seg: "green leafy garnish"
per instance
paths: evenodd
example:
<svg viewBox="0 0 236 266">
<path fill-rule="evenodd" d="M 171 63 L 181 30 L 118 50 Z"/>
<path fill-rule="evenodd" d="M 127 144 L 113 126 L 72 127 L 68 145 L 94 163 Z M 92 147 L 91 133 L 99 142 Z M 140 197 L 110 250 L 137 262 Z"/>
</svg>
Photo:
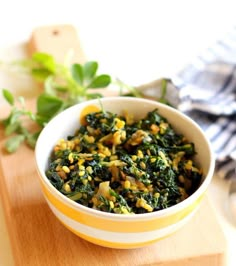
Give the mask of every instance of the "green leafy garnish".
<svg viewBox="0 0 236 266">
<path fill-rule="evenodd" d="M 30 59 L 19 62 L 18 63 L 22 68 L 27 70 L 36 81 L 43 85 L 43 92 L 37 97 L 36 106 L 36 113 L 26 109 L 23 96 L 15 99 L 13 95 L 9 90 L 5 89 L 2 90 L 2 94 L 4 98 L 11 106 L 11 110 L 7 118 L 3 119 L 1 122 L 5 128 L 5 134 L 8 136 L 12 135 L 7 141 L 5 145 L 7 152 L 15 152 L 21 144 L 21 143 L 26 142 L 30 147 L 34 147 L 38 136 L 43 127 L 57 114 L 69 107 L 77 103 L 90 99 L 99 98 L 103 96 L 99 93 L 94 93 L 93 91 L 89 91 L 90 89 L 103 88 L 107 87 L 111 82 L 111 77 L 105 74 L 97 75 L 98 63 L 93 61 L 88 62 L 83 65 L 76 63 L 69 66 L 57 63 L 54 58 L 54 57 L 48 54 L 39 52 L 34 54 Z M 38 131 L 34 132 L 23 123 L 28 119 L 38 127 Z"/>
<path fill-rule="evenodd" d="M 26 142 L 30 147 L 34 148 L 37 138 L 41 130 L 40 126 L 36 131 L 30 131 L 25 124 L 25 122 L 27 119 L 34 123 L 38 124 L 36 115 L 31 111 L 26 109 L 24 99 L 20 96 L 17 101 L 13 96 L 10 91 L 4 89 L 3 94 L 4 98 L 11 104 L 12 108 L 8 117 L 0 121 L 5 126 L 5 135 L 10 136 L 6 142 L 5 145 L 6 150 L 11 153 L 17 150 L 21 143 Z"/>
<path fill-rule="evenodd" d="M 11 92 L 5 89 L 3 89 L 3 95 L 6 100 L 10 105 L 14 105 L 14 97 Z"/>
<path fill-rule="evenodd" d="M 67 108 L 73 105 L 84 101 L 104 97 L 97 89 L 108 87 L 112 81 L 110 76 L 106 74 L 98 74 L 98 63 L 94 61 L 90 61 L 83 64 L 76 63 L 70 64 L 64 64 L 58 63 L 52 55 L 40 52 L 36 52 L 31 58 L 15 62 L 11 65 L 17 66 L 29 73 L 34 79 L 38 83 L 43 87 L 43 92 L 36 98 L 36 112 L 26 110 L 23 96 L 15 99 L 12 93 L 6 89 L 2 89 L 2 94 L 4 98 L 11 107 L 8 117 L 0 121 L 5 128 L 5 134 L 12 137 L 7 141 L 6 146 L 7 151 L 14 152 L 19 147 L 21 143 L 26 142 L 30 147 L 34 147 L 38 136 L 43 127 L 56 115 Z M 124 83 L 117 79 L 112 85 L 118 85 L 119 89 L 118 94 L 122 96 L 145 97 L 144 93 L 137 89 Z M 168 104 L 165 98 L 167 86 L 167 81 L 163 79 L 160 99 L 155 99 Z M 35 132 L 25 126 L 24 119 L 28 119 L 39 128 L 37 132 Z"/>
</svg>

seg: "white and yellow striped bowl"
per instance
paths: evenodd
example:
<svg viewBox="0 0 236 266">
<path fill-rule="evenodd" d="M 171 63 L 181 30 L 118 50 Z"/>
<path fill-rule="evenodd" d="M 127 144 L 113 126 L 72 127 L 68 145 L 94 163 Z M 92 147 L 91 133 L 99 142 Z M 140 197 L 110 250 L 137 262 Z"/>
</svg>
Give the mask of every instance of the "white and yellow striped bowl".
<svg viewBox="0 0 236 266">
<path fill-rule="evenodd" d="M 39 137 L 36 146 L 35 153 L 38 172 L 43 193 L 49 206 L 58 219 L 70 230 L 80 237 L 98 245 L 115 248 L 134 248 L 144 246 L 159 240 L 175 232 L 185 224 L 193 215 L 197 209 L 205 193 L 213 175 L 215 161 L 211 149 L 210 145 L 203 132 L 195 122 L 175 109 L 154 101 L 139 98 L 121 97 L 111 97 L 98 100 L 93 100 L 78 104 L 64 111 L 51 120 L 43 130 Z M 144 214 L 131 215 L 113 214 L 99 211 L 81 205 L 69 199 L 61 193 L 50 183 L 45 174 L 51 152 L 57 140 L 61 138 L 65 138 L 69 135 L 73 134 L 79 126 L 79 121 L 81 113 L 87 106 L 96 106 L 101 107 L 101 102 L 104 109 L 112 112 L 119 113 L 126 109 L 129 113 L 134 114 L 137 119 L 142 118 L 150 111 L 157 108 L 160 114 L 167 118 L 177 132 L 181 133 L 194 143 L 197 152 L 196 161 L 203 169 L 204 177 L 199 188 L 190 197 L 174 206 L 160 211 Z"/>
</svg>

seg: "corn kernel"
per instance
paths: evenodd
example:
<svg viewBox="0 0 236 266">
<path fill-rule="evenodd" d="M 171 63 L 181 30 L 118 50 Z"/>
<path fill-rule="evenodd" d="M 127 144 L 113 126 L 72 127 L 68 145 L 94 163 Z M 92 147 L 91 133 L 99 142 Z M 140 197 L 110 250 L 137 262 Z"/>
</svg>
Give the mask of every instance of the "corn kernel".
<svg viewBox="0 0 236 266">
<path fill-rule="evenodd" d="M 158 154 L 162 159 L 166 166 L 169 166 L 167 159 L 164 153 L 160 150 L 158 153 Z"/>
<path fill-rule="evenodd" d="M 119 129 L 124 128 L 125 124 L 126 123 L 118 118 L 113 119 L 115 120 L 115 129 Z"/>
<path fill-rule="evenodd" d="M 126 131 L 122 130 L 121 133 L 121 139 L 124 140 L 126 139 Z"/>
<path fill-rule="evenodd" d="M 168 124 L 163 122 L 160 124 L 160 133 L 163 134 L 164 134 L 168 126 Z"/>
<path fill-rule="evenodd" d="M 88 181 L 87 179 L 83 179 L 82 181 L 83 185 L 87 185 Z"/>
<path fill-rule="evenodd" d="M 110 208 L 113 209 L 114 208 L 114 204 L 113 201 L 109 201 Z"/>
<path fill-rule="evenodd" d="M 110 161 L 117 160 L 118 158 L 118 156 L 117 155 L 113 155 L 111 156 L 110 157 Z"/>
<path fill-rule="evenodd" d="M 61 143 L 60 146 L 62 150 L 65 150 L 67 148 L 67 144 L 65 143 Z"/>
<path fill-rule="evenodd" d="M 124 187 L 125 189 L 129 189 L 131 185 L 131 184 L 129 180 L 126 180 L 124 183 Z"/>
<path fill-rule="evenodd" d="M 79 165 L 79 170 L 85 170 L 85 166 L 83 165 Z"/>
<path fill-rule="evenodd" d="M 121 207 L 121 212 L 124 214 L 129 214 L 129 213 L 126 207 L 124 206 Z"/>
<path fill-rule="evenodd" d="M 57 171 L 61 171 L 62 168 L 61 165 L 56 165 L 58 166 L 54 169 Z"/>
<path fill-rule="evenodd" d="M 59 139 L 57 144 L 60 145 L 66 141 L 62 138 L 63 139 Z"/>
<path fill-rule="evenodd" d="M 80 170 L 79 173 L 80 178 L 81 177 L 85 175 L 85 171 L 84 170 Z"/>
<path fill-rule="evenodd" d="M 111 154 L 110 150 L 108 149 L 110 148 L 105 147 L 103 151 L 103 154 L 107 156 L 110 156 Z"/>
<path fill-rule="evenodd" d="M 147 204 L 146 203 L 144 207 L 148 212 L 152 212 L 153 211 L 153 207 L 151 205 Z"/>
<path fill-rule="evenodd" d="M 92 136 L 85 135 L 84 138 L 86 142 L 90 143 L 94 143 L 95 142 L 95 138 Z"/>
<path fill-rule="evenodd" d="M 140 150 L 138 150 L 137 155 L 139 158 L 143 158 L 144 156 L 142 151 Z"/>
<path fill-rule="evenodd" d="M 73 150 L 75 145 L 73 141 L 68 141 L 67 144 L 68 148 L 72 150 Z"/>
<path fill-rule="evenodd" d="M 74 141 L 75 145 L 79 144 L 80 142 L 80 140 L 79 139 L 75 139 Z"/>
<path fill-rule="evenodd" d="M 78 162 L 79 167 L 81 165 L 85 162 L 85 159 L 79 159 Z"/>
<path fill-rule="evenodd" d="M 143 198 L 139 198 L 136 203 L 136 207 L 144 207 L 144 206 L 146 202 Z"/>
<path fill-rule="evenodd" d="M 157 159 L 153 157 L 152 159 L 151 157 L 151 161 L 153 164 L 156 160 Z"/>
<path fill-rule="evenodd" d="M 70 173 L 70 169 L 66 166 L 62 166 L 62 170 L 66 173 Z"/>
<path fill-rule="evenodd" d="M 132 190 L 137 190 L 137 186 L 135 185 L 133 185 L 129 188 Z"/>
<path fill-rule="evenodd" d="M 121 135 L 120 131 L 116 131 L 113 135 L 113 141 L 114 145 L 118 145 L 121 144 L 122 140 L 121 142 Z"/>
<path fill-rule="evenodd" d="M 89 174 L 92 174 L 93 172 L 93 170 L 91 166 L 87 166 L 86 169 Z"/>
<path fill-rule="evenodd" d="M 193 161 L 189 160 L 188 161 L 185 165 L 185 169 L 187 170 L 191 170 L 192 168 L 192 162 Z"/>
<path fill-rule="evenodd" d="M 66 182 L 63 186 L 64 190 L 67 192 L 71 192 L 71 189 L 69 184 L 67 183 Z"/>
<path fill-rule="evenodd" d="M 68 156 L 68 159 L 72 165 L 73 161 L 74 163 L 73 154 L 74 153 L 70 153 Z"/>
<path fill-rule="evenodd" d="M 142 160 L 140 163 L 140 166 L 142 169 L 146 169 L 146 165 Z"/>
</svg>

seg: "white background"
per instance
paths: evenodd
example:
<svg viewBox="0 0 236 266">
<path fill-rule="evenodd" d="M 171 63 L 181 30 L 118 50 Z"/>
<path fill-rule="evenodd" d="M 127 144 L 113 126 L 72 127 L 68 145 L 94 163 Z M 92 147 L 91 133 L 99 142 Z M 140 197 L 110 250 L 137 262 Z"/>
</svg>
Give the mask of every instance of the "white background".
<svg viewBox="0 0 236 266">
<path fill-rule="evenodd" d="M 193 1 L 189 0 L 167 0 L 163 1 L 145 0 L 93 1 L 89 0 L 83 1 L 62 1 L 18 1 L 0 0 L 0 59 L 10 60 L 17 55 L 18 47 L 23 43 L 27 42 L 33 29 L 41 25 L 72 24 L 78 29 L 80 41 L 86 56 L 90 60 L 98 60 L 100 67 L 100 71 L 119 78 L 130 85 L 138 85 L 163 76 L 170 76 L 175 73 L 188 63 L 197 54 L 212 44 L 219 38 L 225 35 L 236 23 L 236 1 L 220 0 L 216 1 L 204 0 Z M 224 215 L 223 203 L 227 198 L 228 181 L 214 180 L 210 190 L 218 215 L 229 241 L 229 251 L 232 265 L 235 258 L 234 252 L 236 235 L 236 230 Z M 7 233 L 4 223 L 2 210 L 0 207 L 0 264 L 5 266 L 12 265 L 12 259 L 7 238 Z M 0 87 L 6 86 L 0 78 Z"/>
<path fill-rule="evenodd" d="M 209 0 L 175 0 L 156 1 L 152 0 L 122 0 L 116 1 L 108 0 L 90 1 L 92 0 L 80 1 L 63 0 L 59 1 L 8 1 L 1 0 L 0 13 L 0 45 L 7 45 L 27 40 L 34 27 L 49 24 L 71 23 L 79 29 L 79 36 L 87 58 L 98 61 L 103 72 L 109 73 L 131 84 L 142 83 L 163 75 L 170 75 L 190 60 L 203 49 L 214 42 L 216 38 L 225 34 L 236 21 L 235 9 L 236 1 L 220 0 L 213 1 Z"/>
</svg>

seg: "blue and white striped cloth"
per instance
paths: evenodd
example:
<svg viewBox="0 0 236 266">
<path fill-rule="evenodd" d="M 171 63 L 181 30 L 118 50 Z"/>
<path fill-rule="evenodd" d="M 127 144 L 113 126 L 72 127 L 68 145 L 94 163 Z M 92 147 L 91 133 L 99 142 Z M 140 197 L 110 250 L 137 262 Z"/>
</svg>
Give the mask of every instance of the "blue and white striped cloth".
<svg viewBox="0 0 236 266">
<path fill-rule="evenodd" d="M 211 142 L 216 158 L 216 174 L 227 179 L 235 177 L 236 159 L 236 26 L 223 39 L 216 42 L 216 44 L 209 48 L 197 57 L 175 77 L 171 80 L 178 89 L 178 102 L 173 103 L 177 108 L 191 117 L 201 126 Z"/>
</svg>

